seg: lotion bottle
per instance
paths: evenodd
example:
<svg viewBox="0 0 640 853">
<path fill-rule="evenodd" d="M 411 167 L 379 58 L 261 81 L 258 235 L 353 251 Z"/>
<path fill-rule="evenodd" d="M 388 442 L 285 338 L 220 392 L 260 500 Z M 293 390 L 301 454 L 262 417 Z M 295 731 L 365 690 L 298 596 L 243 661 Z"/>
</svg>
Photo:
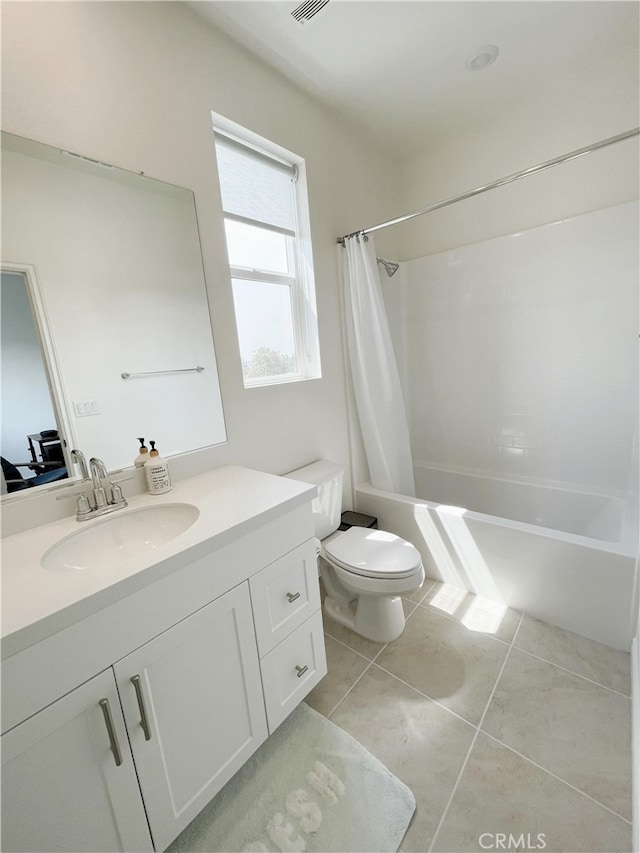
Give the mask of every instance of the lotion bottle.
<svg viewBox="0 0 640 853">
<path fill-rule="evenodd" d="M 155 441 L 150 441 L 151 449 L 148 460 L 144 465 L 147 482 L 148 492 L 153 495 L 166 493 L 172 489 L 168 463 L 159 455 L 159 451 L 155 449 Z"/>
<path fill-rule="evenodd" d="M 145 438 L 137 438 L 141 446 L 139 450 L 139 454 L 134 461 L 134 466 L 137 468 L 142 468 L 149 459 L 148 448 L 144 445 Z"/>
</svg>

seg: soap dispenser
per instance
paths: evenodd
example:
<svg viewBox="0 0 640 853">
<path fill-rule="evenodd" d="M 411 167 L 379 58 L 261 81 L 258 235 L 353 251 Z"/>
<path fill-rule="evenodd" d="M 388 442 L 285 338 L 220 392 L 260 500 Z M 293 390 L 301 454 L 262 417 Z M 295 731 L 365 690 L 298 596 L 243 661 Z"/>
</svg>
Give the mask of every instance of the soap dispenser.
<svg viewBox="0 0 640 853">
<path fill-rule="evenodd" d="M 144 466 L 147 482 L 148 492 L 153 495 L 162 494 L 171 490 L 172 486 L 169 471 L 168 463 L 159 455 L 159 451 L 155 447 L 155 441 L 150 441 L 151 449 L 148 460 Z"/>
<path fill-rule="evenodd" d="M 139 450 L 138 456 L 134 459 L 134 465 L 137 469 L 143 467 L 149 458 L 148 448 L 145 445 L 145 438 L 137 438 L 141 446 Z"/>
</svg>

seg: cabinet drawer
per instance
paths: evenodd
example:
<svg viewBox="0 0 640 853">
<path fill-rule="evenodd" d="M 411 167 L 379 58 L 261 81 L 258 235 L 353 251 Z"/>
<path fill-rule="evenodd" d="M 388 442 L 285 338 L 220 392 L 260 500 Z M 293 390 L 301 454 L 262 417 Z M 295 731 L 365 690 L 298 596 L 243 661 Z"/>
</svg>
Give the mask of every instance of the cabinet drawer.
<svg viewBox="0 0 640 853">
<path fill-rule="evenodd" d="M 316 550 L 314 540 L 309 540 L 250 578 L 250 588 L 259 653 L 262 658 L 320 607 L 320 598 Z"/>
<path fill-rule="evenodd" d="M 322 619 L 321 611 L 320 609 L 260 661 L 269 732 L 272 733 L 327 672 Z"/>
</svg>

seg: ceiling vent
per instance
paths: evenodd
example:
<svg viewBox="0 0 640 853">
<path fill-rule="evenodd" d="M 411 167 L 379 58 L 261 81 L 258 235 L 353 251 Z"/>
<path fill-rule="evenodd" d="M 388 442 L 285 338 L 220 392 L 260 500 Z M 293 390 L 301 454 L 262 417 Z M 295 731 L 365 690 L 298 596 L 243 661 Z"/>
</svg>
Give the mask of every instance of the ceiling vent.
<svg viewBox="0 0 640 853">
<path fill-rule="evenodd" d="M 306 0 L 291 12 L 292 17 L 301 25 L 306 25 L 312 21 L 318 14 L 329 2 L 329 0 Z"/>
</svg>

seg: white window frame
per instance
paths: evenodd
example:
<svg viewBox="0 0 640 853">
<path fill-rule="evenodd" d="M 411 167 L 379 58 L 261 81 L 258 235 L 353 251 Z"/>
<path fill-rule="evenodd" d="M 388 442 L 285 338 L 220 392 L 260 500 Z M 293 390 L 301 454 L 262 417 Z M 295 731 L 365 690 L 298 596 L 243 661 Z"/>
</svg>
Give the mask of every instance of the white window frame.
<svg viewBox="0 0 640 853">
<path fill-rule="evenodd" d="M 290 288 L 292 324 L 297 371 L 261 377 L 248 377 L 243 373 L 244 388 L 250 388 L 301 381 L 321 377 L 321 372 L 310 227 L 306 186 L 306 171 L 303 159 L 217 114 L 212 113 L 214 132 L 268 158 L 294 167 L 295 178 L 294 185 L 295 234 L 288 231 L 251 218 L 223 212 L 224 220 L 240 222 L 264 230 L 282 234 L 288 237 L 286 247 L 290 274 L 279 273 L 253 268 L 229 265 L 230 278 L 269 284 L 279 284 Z"/>
</svg>

